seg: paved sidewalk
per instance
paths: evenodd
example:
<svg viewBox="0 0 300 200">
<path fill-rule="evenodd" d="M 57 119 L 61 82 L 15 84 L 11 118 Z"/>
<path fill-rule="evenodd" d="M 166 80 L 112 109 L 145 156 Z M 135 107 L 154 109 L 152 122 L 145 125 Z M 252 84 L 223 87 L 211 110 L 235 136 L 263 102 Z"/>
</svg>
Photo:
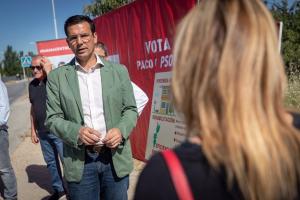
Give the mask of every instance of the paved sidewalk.
<svg viewBox="0 0 300 200">
<path fill-rule="evenodd" d="M 50 174 L 49 173 L 44 162 L 39 144 L 37 145 L 31 143 L 30 134 L 30 122 L 29 115 L 30 105 L 28 101 L 28 93 L 16 100 L 11 106 L 11 113 L 9 121 L 10 152 L 13 166 L 16 174 L 18 187 L 18 194 L 19 200 L 47 200 L 51 192 Z M 135 188 L 136 181 L 140 172 L 144 166 L 144 163 L 138 160 L 134 160 L 134 171 L 130 175 L 130 186 L 128 192 L 129 199 L 132 199 Z M 0 196 L 0 200 L 2 200 L 1 195 Z"/>
<path fill-rule="evenodd" d="M 44 200 L 48 199 L 50 192 L 51 194 L 50 176 L 43 159 L 40 147 L 41 146 L 32 144 L 30 137 L 26 137 L 24 141 L 20 144 L 12 156 L 12 160 L 15 171 L 17 177 L 18 187 L 18 195 L 20 200 Z M 132 199 L 135 187 L 136 182 L 139 174 L 145 163 L 135 160 L 134 161 L 135 165 L 134 170 L 130 175 L 130 186 L 128 191 L 129 199 Z"/>
<path fill-rule="evenodd" d="M 8 123 L 9 129 L 8 128 L 9 136 L 10 147 L 9 149 L 11 154 L 15 151 L 18 146 L 24 139 L 24 138 L 29 131 L 31 126 L 30 121 L 29 115 L 30 111 L 30 106 L 27 88 L 25 93 L 24 91 L 24 95 L 15 100 L 10 106 L 10 115 Z"/>
</svg>

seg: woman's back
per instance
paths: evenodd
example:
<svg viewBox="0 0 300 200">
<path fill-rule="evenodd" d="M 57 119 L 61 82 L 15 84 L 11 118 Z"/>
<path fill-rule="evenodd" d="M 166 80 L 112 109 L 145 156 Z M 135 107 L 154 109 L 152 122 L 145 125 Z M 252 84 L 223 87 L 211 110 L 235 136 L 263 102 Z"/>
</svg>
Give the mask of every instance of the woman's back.
<svg viewBox="0 0 300 200">
<path fill-rule="evenodd" d="M 208 162 L 200 162 L 198 175 L 202 175 L 198 181 L 200 185 L 192 191 L 202 196 L 206 194 L 206 190 L 211 191 L 210 195 L 217 195 L 221 194 L 231 198 L 236 193 L 238 198 L 263 200 L 284 199 L 294 199 L 298 197 L 298 186 L 300 175 L 300 133 L 292 125 L 286 114 L 286 109 L 283 103 L 284 89 L 286 81 L 283 63 L 278 50 L 278 39 L 274 21 L 270 13 L 261 0 L 208 0 L 200 1 L 199 5 L 186 15 L 180 24 L 176 34 L 174 49 L 174 63 L 172 77 L 172 93 L 176 110 L 183 115 L 187 130 L 187 137 L 201 138 L 201 148 L 198 153 L 200 157 L 204 155 Z M 241 190 L 226 195 L 224 188 L 232 186 Z M 191 179 L 196 178 L 196 169 L 191 174 Z M 216 169 L 219 175 L 215 176 L 211 169 Z M 159 187 L 162 180 L 156 181 Z M 187 174 L 193 167 L 188 167 Z M 207 187 L 201 190 L 200 186 Z M 212 192 L 216 189 L 216 194 Z"/>
</svg>

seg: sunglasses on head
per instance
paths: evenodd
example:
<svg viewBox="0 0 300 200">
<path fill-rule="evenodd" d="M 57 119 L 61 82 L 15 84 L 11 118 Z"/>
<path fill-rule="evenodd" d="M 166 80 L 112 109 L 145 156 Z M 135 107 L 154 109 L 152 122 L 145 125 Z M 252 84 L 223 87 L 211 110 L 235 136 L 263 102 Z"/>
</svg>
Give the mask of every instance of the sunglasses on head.
<svg viewBox="0 0 300 200">
<path fill-rule="evenodd" d="M 32 71 L 33 70 L 36 68 L 38 70 L 40 70 L 44 67 L 40 66 L 31 66 Z"/>
</svg>

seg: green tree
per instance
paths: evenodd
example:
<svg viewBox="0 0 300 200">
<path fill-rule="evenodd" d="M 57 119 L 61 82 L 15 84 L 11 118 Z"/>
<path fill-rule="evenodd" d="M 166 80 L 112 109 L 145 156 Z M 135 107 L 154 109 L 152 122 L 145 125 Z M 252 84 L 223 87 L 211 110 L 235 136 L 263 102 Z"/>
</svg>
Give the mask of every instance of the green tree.
<svg viewBox="0 0 300 200">
<path fill-rule="evenodd" d="M 92 4 L 88 5 L 85 6 L 84 9 L 83 13 L 90 16 L 95 17 L 102 15 L 108 12 L 133 1 L 134 0 L 94 0 L 94 2 Z"/>
<path fill-rule="evenodd" d="M 21 73 L 22 71 L 21 65 L 20 61 L 19 56 L 13 49 L 12 46 L 8 45 L 4 53 L 3 66 L 3 73 L 8 76 L 16 75 L 17 73 Z"/>
<path fill-rule="evenodd" d="M 271 10 L 274 18 L 278 21 L 282 21 L 283 23 L 282 41 L 281 50 L 284 62 L 286 67 L 286 71 L 288 76 L 288 84 L 286 89 L 285 100 L 285 105 L 290 108 L 300 111 L 300 57 L 300 0 L 294 0 L 292 3 L 288 0 L 273 0 L 272 2 L 270 1 L 265 2 Z"/>
<path fill-rule="evenodd" d="M 2 66 L 3 66 L 3 62 L 1 60 L 0 63 L 0 71 L 1 77 L 4 73 L 4 70 Z"/>
<path fill-rule="evenodd" d="M 293 71 L 300 68 L 300 1 L 298 0 L 294 1 L 293 3 L 289 5 L 288 0 L 283 0 L 279 1 L 270 3 L 270 1 L 267 2 L 270 7 L 271 5 L 271 11 L 274 18 L 278 21 L 283 21 L 282 43 L 281 50 L 284 61 L 288 72 Z"/>
</svg>

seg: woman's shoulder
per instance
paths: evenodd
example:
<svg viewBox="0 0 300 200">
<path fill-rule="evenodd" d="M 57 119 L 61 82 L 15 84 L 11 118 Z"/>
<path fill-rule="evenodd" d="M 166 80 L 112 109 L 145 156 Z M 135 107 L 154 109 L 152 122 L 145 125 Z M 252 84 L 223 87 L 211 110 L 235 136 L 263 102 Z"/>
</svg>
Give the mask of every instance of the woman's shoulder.
<svg viewBox="0 0 300 200">
<path fill-rule="evenodd" d="M 160 199 L 178 199 L 170 175 L 168 168 L 164 159 L 161 153 L 156 153 L 149 159 L 145 167 L 141 173 L 136 187 L 135 199 L 141 199 L 146 200 L 155 199 L 159 200 Z M 183 143 L 174 149 L 175 152 L 181 163 L 183 162 L 182 157 L 184 161 L 190 150 L 190 144 Z"/>
<path fill-rule="evenodd" d="M 193 193 L 195 199 L 199 199 L 201 197 L 205 197 L 205 199 L 232 199 L 232 195 L 227 192 L 226 179 L 222 172 L 214 169 L 210 166 L 202 150 L 201 146 L 187 142 L 184 143 L 174 148 L 174 150 L 182 165 Z M 177 199 L 176 192 L 174 189 L 173 183 L 167 166 L 161 153 L 157 153 L 148 161 L 140 176 L 137 186 L 135 199 Z"/>
<path fill-rule="evenodd" d="M 206 165 L 207 163 L 202 151 L 201 146 L 186 141 L 181 144 L 175 147 L 173 150 L 176 154 L 182 164 L 197 164 L 195 163 Z M 166 165 L 163 157 L 161 152 L 154 154 L 147 163 L 146 168 L 148 168 L 152 169 L 152 168 L 156 169 L 162 167 L 158 165 L 164 165 L 166 168 Z"/>
</svg>

